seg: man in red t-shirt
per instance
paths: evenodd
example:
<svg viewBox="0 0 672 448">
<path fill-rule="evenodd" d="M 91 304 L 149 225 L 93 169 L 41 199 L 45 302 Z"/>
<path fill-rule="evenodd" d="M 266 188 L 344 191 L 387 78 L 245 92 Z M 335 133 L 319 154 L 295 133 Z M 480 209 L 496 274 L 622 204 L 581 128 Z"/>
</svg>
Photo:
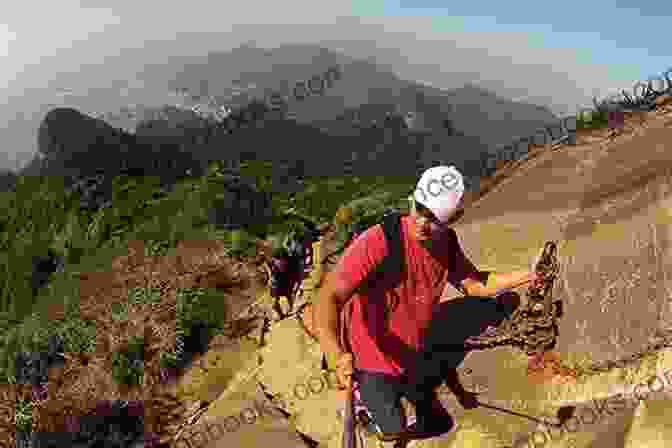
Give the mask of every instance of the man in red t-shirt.
<svg viewBox="0 0 672 448">
<path fill-rule="evenodd" d="M 373 226 L 360 235 L 345 252 L 334 271 L 329 273 L 315 306 L 315 317 L 322 351 L 335 360 L 338 381 L 342 387 L 350 387 L 353 372 L 359 384 L 362 399 L 371 413 L 382 439 L 393 440 L 408 434 L 423 437 L 445 433 L 452 428 L 453 422 L 436 398 L 434 390 L 437 378 L 447 363 L 452 365 L 444 378 L 464 407 L 472 408 L 477 405 L 474 394 L 466 392 L 458 383 L 456 369 L 466 353 L 456 348 L 466 336 L 460 326 L 464 316 L 436 312 L 438 303 L 445 301 L 444 290 L 448 282 L 464 293 L 471 304 L 478 300 L 496 303 L 491 297 L 504 290 L 520 286 L 536 279 L 533 272 L 487 273 L 479 272 L 462 251 L 455 231 L 450 227 L 463 213 L 461 202 L 464 189 L 463 177 L 455 167 L 435 166 L 423 173 L 411 198 L 411 214 L 401 218 L 401 234 L 405 268 L 403 273 L 385 273 L 383 279 L 372 274 L 387 253 L 387 244 L 381 225 Z M 349 332 L 346 337 L 351 353 L 339 344 L 340 310 L 353 298 Z M 407 428 L 399 399 L 402 395 L 412 402 L 416 410 L 416 424 Z"/>
</svg>

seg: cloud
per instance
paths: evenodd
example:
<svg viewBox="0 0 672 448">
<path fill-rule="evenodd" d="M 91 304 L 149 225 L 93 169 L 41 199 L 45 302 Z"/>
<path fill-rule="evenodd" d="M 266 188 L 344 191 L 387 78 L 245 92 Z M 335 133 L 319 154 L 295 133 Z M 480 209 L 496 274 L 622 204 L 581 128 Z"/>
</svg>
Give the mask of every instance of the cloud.
<svg viewBox="0 0 672 448">
<path fill-rule="evenodd" d="M 530 34 L 522 32 L 470 32 L 461 30 L 458 18 L 454 23 L 427 17 L 388 16 L 384 17 L 344 17 L 337 19 L 330 25 L 298 25 L 290 27 L 282 25 L 252 26 L 238 26 L 238 32 L 255 37 L 258 44 L 274 46 L 278 42 L 321 41 L 331 47 L 343 49 L 347 54 L 364 58 L 375 55 L 394 69 L 403 79 L 420 79 L 439 88 L 458 88 L 466 82 L 481 83 L 511 97 L 551 106 L 558 113 L 562 111 L 573 112 L 577 104 L 590 104 L 591 96 L 615 87 L 624 88 L 623 82 L 610 81 L 610 66 L 578 62 L 581 50 L 570 48 L 546 48 L 530 45 Z"/>
<path fill-rule="evenodd" d="M 479 74 L 473 81 L 493 84 L 514 91 L 520 91 L 522 98 L 547 97 L 547 101 L 556 106 L 570 108 L 580 102 L 589 102 L 594 90 L 601 92 L 613 87 L 610 81 L 609 66 L 577 62 L 581 49 L 569 48 L 546 48 L 530 45 L 530 34 L 523 32 L 474 32 L 462 31 L 456 25 L 452 31 L 446 22 L 429 17 L 387 17 L 374 19 L 379 23 L 384 23 L 386 33 L 403 30 L 406 39 L 399 39 L 398 48 L 409 57 L 409 64 L 434 64 L 437 70 L 424 76 L 429 81 L 440 86 L 442 77 L 449 78 L 454 71 L 462 71 Z M 417 38 L 410 38 L 413 32 Z"/>
<path fill-rule="evenodd" d="M 613 66 L 592 62 L 589 50 L 573 48 L 575 40 L 567 44 L 568 48 L 543 48 L 538 37 L 547 35 L 532 26 L 533 32 L 501 31 L 467 32 L 466 20 L 458 17 L 398 16 L 354 16 L 353 2 L 294 0 L 274 2 L 255 0 L 234 3 L 220 0 L 193 0 L 189 2 L 170 2 L 154 0 L 87 0 L 83 9 L 78 0 L 61 0 L 57 2 L 45 2 L 37 8 L 29 2 L 19 2 L 3 12 L 2 18 L 6 25 L 0 25 L 0 101 L 9 105 L 11 114 L 20 113 L 27 119 L 35 121 L 47 103 L 60 103 L 63 99 L 49 89 L 57 73 L 65 71 L 80 71 L 80 64 L 103 65 L 87 77 L 101 86 L 110 85 L 111 80 L 132 78 L 132 72 L 145 64 L 163 61 L 171 55 L 203 55 L 210 51 L 227 51 L 247 41 L 254 41 L 260 46 L 272 48 L 284 43 L 317 43 L 359 58 L 375 56 L 403 79 L 420 80 L 443 89 L 458 88 L 470 81 L 495 91 L 502 96 L 548 106 L 558 115 L 576 112 L 577 106 L 590 105 L 593 94 L 599 97 L 634 84 L 615 79 Z M 137 57 L 131 58 L 139 67 L 108 61 L 123 49 L 137 49 Z M 165 49 L 148 54 L 142 50 L 151 41 L 166 41 Z M 0 112 L 0 131 L 15 119 Z M 26 135 L 26 141 L 13 141 L 13 147 L 32 148 L 33 144 Z M 84 92 L 79 97 L 95 102 L 95 95 Z M 36 122 L 23 128 L 37 128 Z M 41 104 L 29 104 L 38 98 Z"/>
<path fill-rule="evenodd" d="M 29 2 L 18 2 L 11 7 L 3 10 L 3 18 L 12 29 L 14 38 L 11 44 L 7 49 L 6 59 L 3 64 L 3 70 L 7 79 L 14 80 L 21 76 L 25 68 L 32 66 L 40 66 L 47 57 L 57 58 L 60 52 L 71 48 L 78 42 L 88 40 L 93 34 L 105 32 L 107 26 L 119 24 L 119 18 L 104 9 L 81 8 L 78 3 L 71 0 L 64 0 L 57 2 L 45 2 L 36 10 L 35 5 Z"/>
<path fill-rule="evenodd" d="M 601 93 L 613 87 L 623 88 L 622 82 L 609 83 L 610 66 L 591 63 L 584 50 L 573 48 L 544 48 L 530 42 L 538 42 L 543 33 L 516 32 L 465 32 L 462 18 L 417 16 L 380 16 L 354 17 L 350 2 L 294 0 L 283 2 L 248 1 L 239 3 L 205 0 L 189 2 L 188 7 L 182 2 L 136 1 L 88 2 L 85 10 L 72 0 L 43 5 L 38 15 L 25 7 L 7 17 L 19 36 L 11 56 L 4 66 L 5 71 L 19 73 L 25 64 L 39 64 L 40 72 L 48 73 L 47 65 L 75 65 L 78 61 L 103 62 L 106 54 L 113 55 L 123 48 L 141 48 L 146 40 L 172 40 L 176 42 L 176 54 L 182 50 L 193 52 L 207 44 L 210 50 L 226 50 L 252 39 L 262 46 L 274 46 L 284 42 L 313 43 L 317 41 L 340 43 L 351 52 L 376 54 L 384 50 L 402 77 L 409 79 L 422 79 L 438 87 L 449 88 L 459 87 L 468 81 L 479 82 L 505 92 L 510 96 L 549 104 L 554 107 L 571 109 L 578 102 L 588 104 L 596 89 Z M 187 45 L 177 43 L 196 33 L 210 34 L 210 42 Z"/>
<path fill-rule="evenodd" d="M 0 57 L 4 58 L 9 56 L 9 49 L 10 43 L 16 39 L 16 33 L 12 32 L 7 25 L 0 24 Z"/>
<path fill-rule="evenodd" d="M 8 65 L 10 45 L 16 38 L 16 33 L 10 30 L 8 26 L 0 23 L 0 66 L 4 67 Z M 0 70 L 0 85 L 4 85 L 7 84 L 10 78 L 8 73 L 4 70 Z"/>
</svg>

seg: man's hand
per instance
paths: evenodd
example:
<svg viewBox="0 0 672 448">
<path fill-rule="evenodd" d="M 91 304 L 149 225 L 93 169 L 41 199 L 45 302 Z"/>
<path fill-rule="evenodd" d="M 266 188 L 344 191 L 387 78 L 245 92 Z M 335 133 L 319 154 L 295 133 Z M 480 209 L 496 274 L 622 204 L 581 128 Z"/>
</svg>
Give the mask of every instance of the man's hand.
<svg viewBox="0 0 672 448">
<path fill-rule="evenodd" d="M 526 283 L 531 283 L 534 285 L 535 285 L 542 281 L 542 279 L 536 272 L 532 271 L 531 271 L 528 276 L 528 279 Z"/>
<path fill-rule="evenodd" d="M 347 388 L 348 390 L 352 387 L 353 361 L 353 357 L 352 353 L 345 352 L 338 355 L 336 362 L 336 374 L 339 387 L 343 389 Z"/>
<path fill-rule="evenodd" d="M 530 269 L 530 274 L 531 280 L 529 281 L 536 282 L 534 283 L 541 281 L 541 278 L 537 275 L 536 270 L 538 264 L 544 252 L 544 247 L 541 247 L 541 248 L 538 253 L 533 260 Z"/>
</svg>

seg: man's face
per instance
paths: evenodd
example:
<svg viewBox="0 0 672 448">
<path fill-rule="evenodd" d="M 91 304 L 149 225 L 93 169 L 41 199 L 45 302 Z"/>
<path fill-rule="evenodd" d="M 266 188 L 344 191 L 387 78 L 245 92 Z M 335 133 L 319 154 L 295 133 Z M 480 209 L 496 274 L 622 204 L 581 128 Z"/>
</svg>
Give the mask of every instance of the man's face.
<svg viewBox="0 0 672 448">
<path fill-rule="evenodd" d="M 413 216 L 415 224 L 415 230 L 413 235 L 417 241 L 425 242 L 437 239 L 448 230 L 450 225 L 457 221 L 463 214 L 463 208 L 457 208 L 448 221 L 443 223 L 439 221 L 431 211 L 413 199 L 411 201 L 411 215 Z"/>
</svg>

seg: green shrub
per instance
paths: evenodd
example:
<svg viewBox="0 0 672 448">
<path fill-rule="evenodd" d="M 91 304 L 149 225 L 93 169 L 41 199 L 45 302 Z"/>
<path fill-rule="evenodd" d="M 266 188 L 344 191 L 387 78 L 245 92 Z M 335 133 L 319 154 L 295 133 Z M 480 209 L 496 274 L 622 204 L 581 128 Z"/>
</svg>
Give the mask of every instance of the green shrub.
<svg viewBox="0 0 672 448">
<path fill-rule="evenodd" d="M 15 331 L 9 331 L 4 334 L 0 343 L 0 382 L 7 384 L 16 384 L 16 377 L 15 364 L 16 354 L 22 351 L 21 346 L 21 341 L 18 333 Z"/>
<path fill-rule="evenodd" d="M 182 239 L 217 239 L 225 242 L 230 256 L 249 256 L 255 254 L 257 238 L 272 233 L 284 236 L 296 222 L 284 216 L 282 212 L 293 206 L 298 213 L 316 222 L 331 221 L 337 209 L 343 205 L 370 196 L 389 205 L 412 190 L 416 178 L 366 177 L 355 178 L 335 177 L 305 177 L 305 191 L 297 193 L 292 201 L 291 194 L 273 191 L 276 170 L 270 161 L 253 161 L 244 163 L 241 169 L 243 177 L 251 178 L 261 190 L 272 193 L 272 219 L 236 231 L 222 230 L 208 224 L 207 212 L 225 186 L 221 182 L 224 164 L 220 162 L 211 163 L 206 176 L 198 180 L 190 179 L 179 181 L 170 191 L 160 188 L 159 179 L 154 177 L 136 178 L 121 176 L 112 181 L 112 207 L 94 212 L 79 210 L 79 195 L 65 193 L 63 179 L 52 177 L 23 177 L 18 179 L 16 191 L 0 194 L 0 292 L 0 373 L 3 378 L 12 379 L 14 355 L 18 349 L 28 351 L 30 346 L 45 344 L 48 331 L 60 333 L 65 339 L 68 352 L 93 351 L 96 333 L 95 325 L 80 318 L 77 312 L 79 304 L 79 271 L 108 271 L 112 258 L 126 254 L 128 240 L 146 240 L 147 255 L 165 255 Z M 182 315 L 175 324 L 188 330 L 196 318 L 204 320 L 217 329 L 225 319 L 224 299 L 214 291 L 192 292 L 180 307 Z M 32 256 L 44 254 L 50 246 L 66 258 L 65 272 L 53 275 L 48 287 L 41 290 L 37 298 L 33 299 L 29 276 L 32 266 Z M 71 311 L 63 321 L 51 322 L 43 317 L 51 304 L 63 301 Z M 129 292 L 129 303 L 156 303 L 160 298 L 156 291 L 142 289 Z M 124 318 L 127 310 L 122 306 L 115 310 L 115 318 Z M 368 205 L 358 207 L 366 212 Z M 37 340 L 27 336 L 33 332 Z M 37 330 L 41 326 L 50 330 Z"/>
<path fill-rule="evenodd" d="M 223 242 L 227 255 L 234 257 L 248 257 L 253 256 L 256 252 L 257 247 L 256 245 L 257 237 L 252 234 L 245 229 L 225 230 L 217 230 L 213 229 L 211 235 L 218 240 Z"/>
<path fill-rule="evenodd" d="M 156 288 L 137 287 L 135 288 L 130 288 L 128 291 L 128 299 L 129 303 L 138 304 L 155 304 L 159 303 L 161 298 L 161 294 L 160 289 Z"/>
<path fill-rule="evenodd" d="M 128 344 L 128 352 L 136 354 L 143 354 L 144 350 L 145 343 L 143 337 L 135 336 L 130 336 Z"/>
<path fill-rule="evenodd" d="M 31 400 L 17 400 L 16 404 L 15 423 L 17 432 L 21 432 L 28 433 L 32 432 L 32 422 L 33 404 Z"/>
<path fill-rule="evenodd" d="M 131 361 L 126 353 L 118 352 L 112 353 L 112 376 L 119 384 L 130 385 L 138 385 L 142 383 L 143 374 L 142 369 L 131 365 Z"/>
<path fill-rule="evenodd" d="M 112 309 L 112 319 L 118 322 L 128 320 L 128 305 L 125 303 L 113 303 L 111 307 Z"/>
<path fill-rule="evenodd" d="M 74 302 L 69 302 L 66 308 L 66 315 L 64 319 L 55 321 L 43 317 L 37 313 L 33 313 L 30 317 L 25 319 L 19 324 L 13 326 L 5 332 L 0 333 L 0 381 L 12 384 L 16 381 L 14 367 L 15 357 L 18 352 L 46 352 L 48 348 L 48 340 L 50 335 L 60 335 L 64 341 L 64 351 L 72 353 L 83 352 L 94 352 L 97 330 L 94 322 L 84 320 L 79 316 L 78 309 Z"/>
<path fill-rule="evenodd" d="M 178 288 L 177 293 L 176 332 L 187 337 L 190 335 L 193 324 L 198 321 L 205 322 L 209 327 L 219 332 L 223 329 L 225 320 L 227 316 L 227 306 L 222 296 L 217 290 L 205 288 Z"/>
<path fill-rule="evenodd" d="M 608 111 L 593 111 L 591 112 L 586 112 L 577 116 L 577 129 L 596 129 L 608 126 Z"/>
<path fill-rule="evenodd" d="M 119 352 L 112 353 L 112 376 L 118 383 L 128 385 L 138 385 L 142 383 L 143 374 L 142 363 L 137 363 L 134 365 L 131 359 L 143 359 L 145 341 L 142 337 L 130 337 L 127 350 Z"/>
<path fill-rule="evenodd" d="M 78 353 L 81 352 L 87 352 L 91 353 L 95 351 L 95 345 L 97 329 L 95 322 L 85 320 L 78 316 L 74 316 L 63 320 L 56 332 L 64 338 L 65 351 Z"/>
<path fill-rule="evenodd" d="M 162 352 L 160 355 L 160 367 L 165 368 L 177 368 L 178 364 L 177 355 L 173 352 Z"/>
</svg>

